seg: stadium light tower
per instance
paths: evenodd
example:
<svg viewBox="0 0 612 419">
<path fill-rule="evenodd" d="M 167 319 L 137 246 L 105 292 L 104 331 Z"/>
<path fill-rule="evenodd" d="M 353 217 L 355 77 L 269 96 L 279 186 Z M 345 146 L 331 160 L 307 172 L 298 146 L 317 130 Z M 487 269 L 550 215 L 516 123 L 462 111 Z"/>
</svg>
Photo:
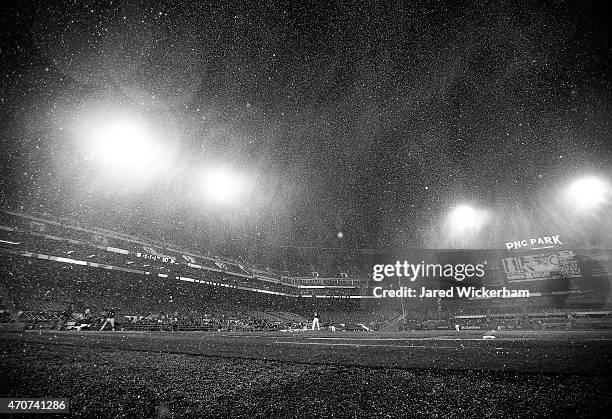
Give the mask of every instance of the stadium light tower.
<svg viewBox="0 0 612 419">
<path fill-rule="evenodd" d="M 565 198 L 567 203 L 571 208 L 580 213 L 586 213 L 595 211 L 608 202 L 611 194 L 611 189 L 609 184 L 603 179 L 595 177 L 585 177 L 577 179 L 570 183 L 565 192 Z"/>
</svg>

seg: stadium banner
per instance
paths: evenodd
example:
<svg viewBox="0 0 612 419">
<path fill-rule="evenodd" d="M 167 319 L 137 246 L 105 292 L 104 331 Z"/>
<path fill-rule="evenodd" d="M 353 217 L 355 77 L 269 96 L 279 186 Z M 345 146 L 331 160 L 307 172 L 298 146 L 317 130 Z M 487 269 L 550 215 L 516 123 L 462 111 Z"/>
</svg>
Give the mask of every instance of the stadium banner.
<svg viewBox="0 0 612 419">
<path fill-rule="evenodd" d="M 177 263 L 175 257 L 167 255 L 157 251 L 153 248 L 148 246 L 142 246 L 144 252 L 136 252 L 136 257 L 145 259 L 149 260 L 153 260 L 160 261 L 167 264 L 173 264 Z"/>
</svg>

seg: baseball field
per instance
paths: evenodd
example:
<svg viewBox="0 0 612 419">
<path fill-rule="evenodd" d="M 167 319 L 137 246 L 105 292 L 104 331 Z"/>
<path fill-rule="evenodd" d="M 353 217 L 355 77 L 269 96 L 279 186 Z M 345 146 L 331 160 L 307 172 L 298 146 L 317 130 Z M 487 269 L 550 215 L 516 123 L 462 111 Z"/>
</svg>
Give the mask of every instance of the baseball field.
<svg viewBox="0 0 612 419">
<path fill-rule="evenodd" d="M 488 331 L 348 332 L 205 333 L 201 332 L 81 332 L 29 331 L 0 334 L 0 374 L 2 382 L 0 397 L 60 397 L 70 399 L 70 416 L 83 417 L 445 417 L 607 417 L 612 407 L 612 331 Z"/>
</svg>

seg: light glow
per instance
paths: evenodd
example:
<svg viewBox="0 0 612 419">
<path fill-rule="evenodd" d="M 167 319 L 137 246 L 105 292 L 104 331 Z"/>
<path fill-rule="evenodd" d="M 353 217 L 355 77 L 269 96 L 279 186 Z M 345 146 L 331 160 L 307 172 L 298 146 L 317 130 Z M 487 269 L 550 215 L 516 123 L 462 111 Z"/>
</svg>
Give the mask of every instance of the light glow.
<svg viewBox="0 0 612 419">
<path fill-rule="evenodd" d="M 246 183 L 244 178 L 240 173 L 224 168 L 216 168 L 205 171 L 202 182 L 203 188 L 206 198 L 215 203 L 222 204 L 229 204 L 236 203 L 244 193 L 246 188 Z"/>
<path fill-rule="evenodd" d="M 447 226 L 451 237 L 471 236 L 479 232 L 489 219 L 489 215 L 488 211 L 480 209 L 467 205 L 459 205 L 450 212 L 447 221 Z"/>
<path fill-rule="evenodd" d="M 152 138 L 145 125 L 133 120 L 121 119 L 100 124 L 93 129 L 89 139 L 88 159 L 93 161 L 108 174 L 126 175 L 133 177 L 149 177 L 156 173 L 162 165 L 163 155 L 160 145 Z"/>
<path fill-rule="evenodd" d="M 584 177 L 576 180 L 570 184 L 566 191 L 566 200 L 570 206 L 579 211 L 591 211 L 596 209 L 607 203 L 610 195 L 610 187 L 604 180 L 594 177 Z"/>
</svg>

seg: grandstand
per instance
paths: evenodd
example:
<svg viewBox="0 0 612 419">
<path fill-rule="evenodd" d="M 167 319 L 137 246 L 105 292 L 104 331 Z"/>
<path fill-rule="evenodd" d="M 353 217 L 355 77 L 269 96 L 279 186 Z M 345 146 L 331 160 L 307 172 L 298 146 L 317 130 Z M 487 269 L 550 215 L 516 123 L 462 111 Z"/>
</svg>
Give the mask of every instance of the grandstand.
<svg viewBox="0 0 612 419">
<path fill-rule="evenodd" d="M 450 298 L 437 301 L 432 299 L 403 301 L 373 298 L 366 268 L 359 269 L 357 255 L 346 256 L 347 268 L 336 266 L 337 275 L 321 277 L 319 268 L 312 276 L 257 266 L 233 258 L 198 254 L 171 244 L 161 243 L 83 225 L 76 221 L 44 215 L 2 210 L 0 221 L 1 290 L 4 311 L 20 312 L 20 319 L 31 327 L 52 327 L 61 313 L 71 305 L 76 314 L 88 309 L 100 318 L 106 310 L 115 309 L 123 328 L 149 330 L 170 329 L 172 324 L 179 324 L 182 330 L 272 330 L 308 328 L 312 313 L 318 310 L 325 326 L 394 330 L 413 329 L 451 329 L 458 325 L 464 329 L 487 328 L 565 328 L 606 327 L 610 313 L 608 255 L 604 252 L 582 252 L 571 259 L 573 266 L 571 275 L 542 277 L 519 281 L 516 270 L 508 273 L 508 260 L 524 257 L 498 252 L 488 252 L 481 257 L 488 259 L 487 274 L 482 280 L 465 284 L 529 288 L 531 297 L 506 299 Z M 441 289 L 451 285 L 439 278 L 435 283 Z M 591 312 L 598 313 L 596 321 L 586 320 Z M 569 260 L 570 250 L 558 250 Z M 439 258 L 449 258 L 449 252 L 443 252 Z"/>
<path fill-rule="evenodd" d="M 306 324 L 313 311 L 325 303 L 314 304 L 313 290 L 331 293 L 325 297 L 347 297 L 347 291 L 359 296 L 361 280 L 357 278 L 311 278 L 286 276 L 242 264 L 232 259 L 199 255 L 167 245 L 85 226 L 69 220 L 6 211 L 0 224 L 3 297 L 13 302 L 23 313 L 22 319 L 39 327 L 50 326 L 51 320 L 72 303 L 81 312 L 88 308 L 97 314 L 114 307 L 122 319 L 139 319 L 134 322 L 122 322 L 125 327 L 154 327 L 170 318 L 180 318 L 182 329 L 192 329 L 198 326 L 203 330 L 227 328 L 258 329 L 275 329 Z M 346 299 L 337 306 L 360 309 L 355 300 Z"/>
</svg>

